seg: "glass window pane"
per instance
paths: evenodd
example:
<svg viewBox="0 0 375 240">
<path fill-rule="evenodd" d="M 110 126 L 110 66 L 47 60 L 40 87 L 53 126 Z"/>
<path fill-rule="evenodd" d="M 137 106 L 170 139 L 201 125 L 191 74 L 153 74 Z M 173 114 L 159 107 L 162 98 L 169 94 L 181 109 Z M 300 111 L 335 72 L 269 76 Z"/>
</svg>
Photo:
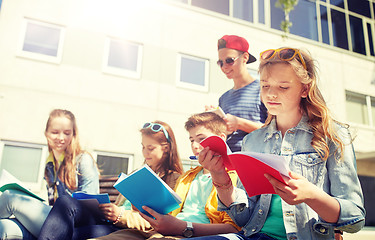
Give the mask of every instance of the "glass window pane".
<svg viewBox="0 0 375 240">
<path fill-rule="evenodd" d="M 229 0 L 192 0 L 191 3 L 194 6 L 200 7 L 205 9 L 213 11 L 227 15 L 229 15 Z"/>
<path fill-rule="evenodd" d="M 272 28 L 276 29 L 281 30 L 281 29 L 280 25 L 282 21 L 284 21 L 285 18 L 284 13 L 282 10 L 283 9 L 278 8 L 275 6 L 276 0 L 271 0 L 270 6 L 271 10 L 271 28 Z"/>
<path fill-rule="evenodd" d="M 201 86 L 205 86 L 205 61 L 200 61 L 195 59 L 183 57 L 181 57 L 181 58 L 180 81 L 183 82 L 197 85 Z"/>
<path fill-rule="evenodd" d="M 360 53 L 365 55 L 366 54 L 365 45 L 364 34 L 363 30 L 362 19 L 355 17 L 350 15 L 349 18 L 350 23 L 351 35 L 353 50 L 355 52 Z"/>
<path fill-rule="evenodd" d="M 330 0 L 330 4 L 333 5 L 334 5 L 343 9 L 344 9 L 344 0 Z"/>
<path fill-rule="evenodd" d="M 358 175 L 363 193 L 364 199 L 364 207 L 366 211 L 366 215 L 365 226 L 369 226 L 369 229 L 373 229 L 375 225 L 375 210 L 373 206 L 374 206 L 375 198 L 375 178 L 372 173 L 373 169 L 373 162 L 360 160 L 358 171 Z M 365 237 L 361 238 L 359 238 L 359 240 L 363 240 L 367 238 Z M 358 159 L 357 162 L 359 162 Z"/>
<path fill-rule="evenodd" d="M 253 0 L 234 0 L 233 5 L 233 16 L 236 18 L 242 19 L 251 22 L 253 22 Z"/>
<path fill-rule="evenodd" d="M 138 54 L 139 46 L 135 44 L 130 43 L 123 41 L 115 40 L 111 40 L 110 45 L 108 60 L 108 66 L 124 69 L 132 71 L 137 71 Z"/>
<path fill-rule="evenodd" d="M 129 159 L 125 157 L 120 157 L 104 155 L 99 155 L 98 153 L 97 158 L 97 164 L 101 175 L 113 175 L 118 176 L 121 172 L 128 173 L 128 163 Z"/>
<path fill-rule="evenodd" d="M 372 29 L 370 24 L 368 22 L 367 24 L 368 39 L 370 48 L 370 54 L 373 56 L 375 56 L 374 48 L 373 35 Z"/>
<path fill-rule="evenodd" d="M 290 12 L 289 16 L 292 23 L 292 25 L 290 29 L 290 33 L 314 40 L 318 40 L 317 20 L 316 9 L 316 4 L 317 3 L 305 0 L 303 0 L 298 2 L 294 9 Z"/>
<path fill-rule="evenodd" d="M 27 51 L 35 53 L 38 53 L 50 56 L 57 56 L 58 49 L 60 37 L 60 29 L 55 28 L 29 22 L 28 21 L 27 25 L 24 42 L 23 47 L 23 51 Z"/>
<path fill-rule="evenodd" d="M 330 44 L 329 37 L 329 30 L 328 23 L 327 8 L 325 6 L 321 5 L 320 7 L 321 21 L 322 41 L 323 43 Z"/>
<path fill-rule="evenodd" d="M 345 13 L 335 10 L 332 9 L 331 12 L 332 23 L 333 41 L 334 46 L 342 48 L 348 50 L 347 27 L 346 29 Z"/>
<path fill-rule="evenodd" d="M 259 17 L 258 22 L 264 24 L 265 24 L 265 13 L 264 0 L 258 0 L 258 19 Z"/>
<path fill-rule="evenodd" d="M 369 125 L 368 118 L 368 114 L 366 102 L 366 99 L 364 95 L 356 94 L 347 92 L 346 95 L 346 104 L 347 120 L 351 122 L 363 124 Z"/>
<path fill-rule="evenodd" d="M 40 148 L 26 147 L 8 144 L 4 144 L 3 155 L 1 159 L 0 170 L 5 169 L 14 176 L 21 181 L 26 182 L 38 182 L 38 178 L 40 169 L 40 164 L 42 153 L 42 149 Z"/>
<path fill-rule="evenodd" d="M 351 11 L 362 15 L 367 17 L 371 18 L 369 1 L 367 0 L 347 0 L 348 4 L 348 8 L 350 12 Z"/>
</svg>

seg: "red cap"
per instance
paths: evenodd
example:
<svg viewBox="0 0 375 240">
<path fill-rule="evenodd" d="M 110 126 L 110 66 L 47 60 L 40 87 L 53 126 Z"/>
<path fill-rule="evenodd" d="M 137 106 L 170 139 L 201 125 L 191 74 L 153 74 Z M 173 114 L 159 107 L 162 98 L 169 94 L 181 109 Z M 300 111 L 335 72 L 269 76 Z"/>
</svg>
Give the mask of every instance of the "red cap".
<svg viewBox="0 0 375 240">
<path fill-rule="evenodd" d="M 249 53 L 249 59 L 247 62 L 247 64 L 251 63 L 256 61 L 256 58 L 247 51 L 249 50 L 249 45 L 246 39 L 243 38 L 235 35 L 225 35 L 220 39 L 218 41 L 218 50 L 223 48 L 227 48 L 237 50 L 243 52 L 248 52 L 248 55 Z"/>
</svg>

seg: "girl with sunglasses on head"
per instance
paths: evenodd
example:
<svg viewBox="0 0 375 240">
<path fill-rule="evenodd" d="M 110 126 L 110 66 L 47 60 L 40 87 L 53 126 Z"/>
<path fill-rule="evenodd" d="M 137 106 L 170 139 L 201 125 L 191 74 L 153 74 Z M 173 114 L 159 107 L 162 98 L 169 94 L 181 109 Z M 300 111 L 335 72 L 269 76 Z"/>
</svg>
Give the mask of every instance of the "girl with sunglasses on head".
<svg viewBox="0 0 375 240">
<path fill-rule="evenodd" d="M 249 73 L 246 64 L 248 64 L 256 61 L 256 58 L 248 52 L 249 46 L 248 42 L 244 38 L 234 35 L 226 35 L 218 40 L 218 52 L 219 60 L 216 62 L 228 79 L 232 79 L 234 84 L 233 88 L 225 92 L 219 99 L 219 105 L 223 110 L 226 115 L 224 119 L 227 123 L 227 133 L 228 131 L 227 144 L 233 152 L 240 151 L 243 137 L 248 133 L 262 126 L 267 116 L 267 111 L 260 99 L 260 91 L 259 80 L 252 77 Z M 214 108 L 214 106 L 206 106 L 206 111 Z"/>
<path fill-rule="evenodd" d="M 144 219 L 140 215 L 138 211 L 132 209 L 131 205 L 120 193 L 114 204 L 110 203 L 98 205 L 102 212 L 100 216 L 93 214 L 88 207 L 82 204 L 77 200 L 70 197 L 59 198 L 47 218 L 42 228 L 41 233 L 38 239 L 78 240 L 98 237 L 106 235 L 123 228 L 133 228 L 141 230 L 146 230 L 151 228 L 150 224 Z M 145 163 L 154 171 L 173 189 L 179 176 L 183 173 L 182 164 L 178 154 L 176 142 L 173 131 L 168 124 L 160 121 L 157 121 L 144 124 L 141 130 L 142 142 L 142 152 L 145 159 Z"/>
<path fill-rule="evenodd" d="M 51 207 L 58 198 L 64 196 L 70 196 L 72 192 L 79 191 L 94 194 L 99 193 L 99 173 L 95 162 L 90 154 L 82 150 L 79 142 L 77 125 L 75 117 L 69 110 L 55 109 L 50 113 L 44 134 L 47 140 L 49 152 L 45 167 L 45 173 L 44 177 L 47 183 L 49 205 L 37 199 L 17 190 L 7 190 L 2 193 L 0 197 L 0 239 L 36 239 L 47 216 L 51 209 Z"/>
<path fill-rule="evenodd" d="M 317 76 L 314 61 L 307 53 L 297 49 L 289 48 L 267 50 L 261 53 L 261 60 L 259 68 L 261 79 L 261 97 L 267 108 L 269 115 L 266 121 L 265 126 L 247 135 L 243 142 L 242 151 L 249 151 L 282 155 L 289 164 L 290 172 L 285 184 L 266 174 L 265 175 L 274 188 L 276 194 L 264 194 L 252 197 L 248 197 L 240 182 L 237 189 L 230 184 L 226 184 L 224 188 L 218 188 L 219 209 L 226 211 L 237 224 L 242 227 L 242 231 L 236 234 L 246 240 L 253 239 L 335 239 L 335 229 L 352 233 L 359 231 L 364 225 L 365 211 L 363 204 L 363 195 L 356 171 L 356 160 L 350 134 L 347 126 L 336 121 L 332 118 L 321 93 L 317 86 Z M 211 171 L 212 181 L 222 184 L 230 183 L 221 158 L 208 149 L 204 149 L 199 156 L 199 162 Z M 208 239 L 227 239 L 231 236 L 212 236 Z"/>
</svg>

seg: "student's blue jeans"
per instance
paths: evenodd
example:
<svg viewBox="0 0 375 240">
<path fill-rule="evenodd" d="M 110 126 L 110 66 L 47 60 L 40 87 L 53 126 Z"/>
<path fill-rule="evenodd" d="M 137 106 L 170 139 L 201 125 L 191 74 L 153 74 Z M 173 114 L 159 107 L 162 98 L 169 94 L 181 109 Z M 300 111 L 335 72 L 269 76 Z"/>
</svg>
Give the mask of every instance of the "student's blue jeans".
<svg viewBox="0 0 375 240">
<path fill-rule="evenodd" d="M 93 214 L 93 212 L 79 201 L 69 196 L 65 195 L 58 198 L 55 203 L 42 228 L 38 239 L 41 240 L 55 239 L 62 240 L 78 240 L 99 237 L 109 234 L 120 229 L 111 223 L 105 221 L 99 216 Z"/>
<path fill-rule="evenodd" d="M 199 240 L 276 240 L 276 239 L 266 235 L 266 234 L 261 233 L 257 233 L 251 236 L 247 237 L 243 235 L 243 232 L 237 232 L 239 233 L 234 233 L 224 234 L 209 236 L 200 237 L 192 238 L 190 239 Z"/>
<path fill-rule="evenodd" d="M 36 238 L 33 236 L 38 236 L 41 228 L 51 208 L 50 206 L 20 191 L 14 190 L 5 190 L 0 196 L 0 239 L 18 239 L 31 240 Z"/>
</svg>

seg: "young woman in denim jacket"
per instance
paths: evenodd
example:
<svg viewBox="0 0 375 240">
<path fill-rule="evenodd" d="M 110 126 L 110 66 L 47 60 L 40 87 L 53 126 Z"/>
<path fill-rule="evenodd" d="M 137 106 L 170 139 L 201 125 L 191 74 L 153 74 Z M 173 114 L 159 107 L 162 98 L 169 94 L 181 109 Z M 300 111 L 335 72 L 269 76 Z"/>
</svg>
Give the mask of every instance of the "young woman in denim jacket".
<svg viewBox="0 0 375 240">
<path fill-rule="evenodd" d="M 261 79 L 261 97 L 268 110 L 269 115 L 264 127 L 247 135 L 244 140 L 242 150 L 265 153 L 270 153 L 284 156 L 290 167 L 290 178 L 285 184 L 278 181 L 269 175 L 265 175 L 273 186 L 276 194 L 266 194 L 248 197 L 240 182 L 237 189 L 233 187 L 222 163 L 222 159 L 207 148 L 200 153 L 199 157 L 200 163 L 210 170 L 213 181 L 217 183 L 218 187 L 219 209 L 227 212 L 238 225 L 242 227 L 242 231 L 235 234 L 245 239 L 298 239 L 302 240 L 329 239 L 334 239 L 334 228 L 351 233 L 359 231 L 364 225 L 365 211 L 363 207 L 363 196 L 356 171 L 356 161 L 351 137 L 346 126 L 333 120 L 330 114 L 322 95 L 317 87 L 317 77 L 313 59 L 306 53 L 300 50 L 291 48 L 270 49 L 261 53 L 261 60 L 259 68 Z M 234 239 L 232 234 L 220 236 L 211 236 L 206 239 Z"/>
<path fill-rule="evenodd" d="M 57 197 L 64 195 L 71 195 L 72 192 L 79 191 L 95 194 L 99 193 L 99 173 L 95 162 L 90 154 L 82 150 L 79 143 L 77 127 L 75 117 L 70 111 L 58 109 L 54 109 L 50 114 L 46 125 L 45 134 L 48 143 L 49 153 L 45 168 L 45 179 L 47 183 L 49 205 L 19 191 L 15 190 L 8 190 L 1 194 L 0 199 L 0 239 L 36 239 L 49 212 Z"/>
</svg>

